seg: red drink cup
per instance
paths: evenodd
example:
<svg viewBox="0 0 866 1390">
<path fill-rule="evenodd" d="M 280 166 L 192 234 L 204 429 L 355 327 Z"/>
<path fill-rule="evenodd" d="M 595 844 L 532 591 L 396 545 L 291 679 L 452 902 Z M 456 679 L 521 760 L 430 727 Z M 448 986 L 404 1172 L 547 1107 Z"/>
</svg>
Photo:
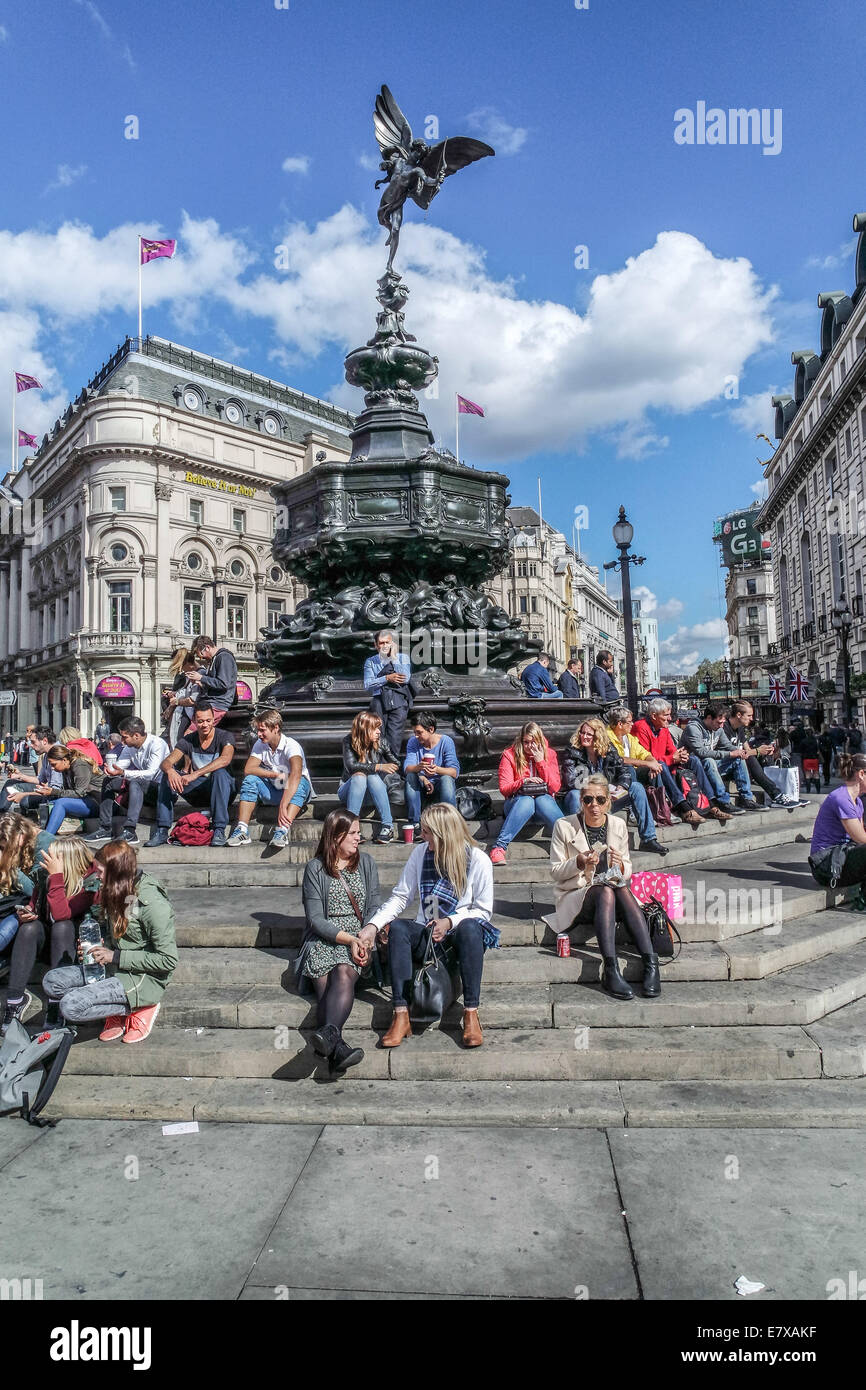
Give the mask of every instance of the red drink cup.
<svg viewBox="0 0 866 1390">
<path fill-rule="evenodd" d="M 405 844 L 412 844 L 414 841 L 414 825 L 406 823 L 403 828 L 403 840 Z"/>
<path fill-rule="evenodd" d="M 556 944 L 556 948 L 557 956 L 563 958 L 570 957 L 570 938 L 566 933 L 557 935 Z"/>
</svg>

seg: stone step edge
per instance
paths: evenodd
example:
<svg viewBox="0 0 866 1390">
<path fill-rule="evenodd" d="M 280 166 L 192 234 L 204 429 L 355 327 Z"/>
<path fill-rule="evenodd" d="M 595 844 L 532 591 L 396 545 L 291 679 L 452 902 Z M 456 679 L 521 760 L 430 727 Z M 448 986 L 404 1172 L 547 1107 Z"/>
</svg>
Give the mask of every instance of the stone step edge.
<svg viewBox="0 0 866 1390">
<path fill-rule="evenodd" d="M 117 1095 L 95 1094 L 91 1077 L 63 1075 L 47 1107 L 45 1117 L 135 1120 L 140 1122 L 261 1123 L 407 1126 L 630 1128 L 861 1128 L 866 1126 L 866 1079 L 829 1080 L 661 1082 L 605 1081 L 359 1081 L 350 1077 L 331 1083 L 304 1081 L 282 1083 L 264 1079 L 200 1079 L 177 1086 L 175 1078 L 118 1077 Z"/>
</svg>

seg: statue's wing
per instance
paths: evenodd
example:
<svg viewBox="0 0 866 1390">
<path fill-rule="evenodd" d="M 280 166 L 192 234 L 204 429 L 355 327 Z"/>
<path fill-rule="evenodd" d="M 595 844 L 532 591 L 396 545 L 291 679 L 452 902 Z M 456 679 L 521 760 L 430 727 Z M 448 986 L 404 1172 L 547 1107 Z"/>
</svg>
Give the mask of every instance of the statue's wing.
<svg viewBox="0 0 866 1390">
<path fill-rule="evenodd" d="M 453 137 L 441 142 L 430 149 L 421 160 L 419 167 L 430 177 L 447 176 L 484 157 L 494 155 L 495 151 L 486 143 L 467 137 Z M 424 209 L 428 208 L 438 189 L 425 187 L 418 193 L 412 193 L 413 200 Z"/>
<path fill-rule="evenodd" d="M 388 87 L 384 85 L 376 98 L 374 112 L 374 127 L 377 141 L 383 153 L 389 147 L 401 147 L 407 158 L 413 137 L 411 127 Z"/>
</svg>

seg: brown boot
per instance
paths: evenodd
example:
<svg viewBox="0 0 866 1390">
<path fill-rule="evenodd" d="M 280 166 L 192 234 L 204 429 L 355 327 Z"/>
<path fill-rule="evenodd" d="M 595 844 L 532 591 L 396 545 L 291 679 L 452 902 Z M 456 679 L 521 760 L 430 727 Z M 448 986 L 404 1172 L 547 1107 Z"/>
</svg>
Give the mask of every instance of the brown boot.
<svg viewBox="0 0 866 1390">
<path fill-rule="evenodd" d="M 465 1009 L 463 1023 L 463 1046 L 468 1047 L 474 1047 L 481 1046 L 483 1042 L 483 1034 L 478 1017 L 477 1009 Z"/>
<path fill-rule="evenodd" d="M 680 817 L 684 823 L 697 827 L 703 823 L 703 818 L 695 809 L 687 808 L 686 810 L 679 813 Z"/>
<path fill-rule="evenodd" d="M 723 823 L 725 823 L 731 819 L 730 814 L 715 806 L 711 806 L 704 812 L 704 818 L 711 818 Z"/>
<path fill-rule="evenodd" d="M 390 1048 L 399 1046 L 405 1038 L 412 1036 L 412 1031 L 409 1019 L 408 1010 L 404 1009 L 394 1010 L 391 1024 L 382 1039 L 382 1047 Z"/>
</svg>

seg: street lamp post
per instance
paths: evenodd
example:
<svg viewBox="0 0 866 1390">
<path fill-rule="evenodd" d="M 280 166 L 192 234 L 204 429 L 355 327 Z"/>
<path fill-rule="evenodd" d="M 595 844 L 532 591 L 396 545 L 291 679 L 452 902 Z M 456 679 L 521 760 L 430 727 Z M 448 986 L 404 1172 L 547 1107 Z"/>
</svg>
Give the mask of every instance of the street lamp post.
<svg viewBox="0 0 866 1390">
<path fill-rule="evenodd" d="M 844 709 L 846 722 L 850 725 L 852 716 L 848 640 L 853 620 L 851 612 L 846 599 L 841 598 L 835 603 L 830 622 L 840 641 L 843 666 Z"/>
<path fill-rule="evenodd" d="M 613 538 L 620 552 L 619 560 L 605 563 L 604 570 L 621 570 L 624 628 L 626 655 L 626 684 L 628 704 L 636 718 L 639 713 L 635 663 L 633 621 L 630 576 L 630 566 L 645 564 L 645 557 L 629 555 L 629 549 L 633 536 L 633 527 L 626 517 L 625 508 L 621 504 L 617 521 L 613 528 Z"/>
</svg>

